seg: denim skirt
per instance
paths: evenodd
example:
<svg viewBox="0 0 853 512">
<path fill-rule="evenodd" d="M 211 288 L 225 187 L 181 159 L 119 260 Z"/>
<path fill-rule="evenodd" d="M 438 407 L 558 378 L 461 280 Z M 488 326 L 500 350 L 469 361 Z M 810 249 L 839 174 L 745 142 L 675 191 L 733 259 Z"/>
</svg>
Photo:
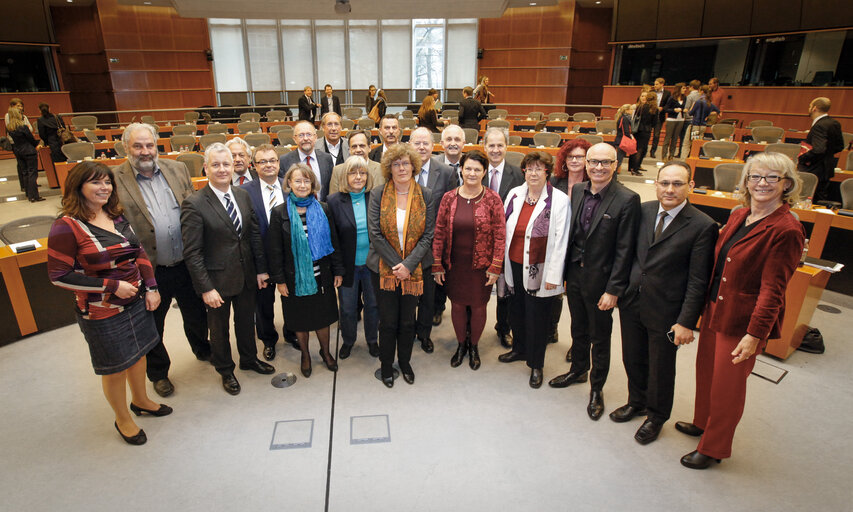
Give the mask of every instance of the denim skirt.
<svg viewBox="0 0 853 512">
<path fill-rule="evenodd" d="M 78 313 L 77 321 L 88 345 L 93 368 L 96 375 L 108 375 L 128 369 L 149 352 L 160 340 L 157 332 L 152 312 L 146 310 L 144 298 L 140 298 L 125 307 L 122 312 L 109 318 L 94 320 L 87 319 Z"/>
</svg>

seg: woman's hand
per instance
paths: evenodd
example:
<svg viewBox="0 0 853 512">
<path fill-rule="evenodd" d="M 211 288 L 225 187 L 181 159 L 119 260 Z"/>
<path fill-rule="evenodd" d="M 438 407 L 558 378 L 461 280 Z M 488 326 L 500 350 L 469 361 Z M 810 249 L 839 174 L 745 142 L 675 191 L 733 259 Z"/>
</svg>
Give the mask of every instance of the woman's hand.
<svg viewBox="0 0 853 512">
<path fill-rule="evenodd" d="M 277 285 L 277 289 L 282 296 L 287 297 L 289 296 L 289 293 L 287 285 L 285 283 L 281 283 Z"/>
<path fill-rule="evenodd" d="M 138 288 L 129 282 L 125 281 L 119 281 L 118 286 L 114 294 L 116 296 L 121 299 L 126 299 L 132 297 L 138 293 Z"/>
<path fill-rule="evenodd" d="M 495 284 L 499 277 L 499 274 L 495 274 L 487 272 L 486 273 L 487 278 L 486 285 L 486 286 L 490 286 Z"/>
<path fill-rule="evenodd" d="M 545 285 L 545 290 L 552 290 L 556 289 L 559 285 L 546 282 Z"/>
<path fill-rule="evenodd" d="M 740 341 L 733 352 L 730 354 L 734 357 L 732 361 L 733 364 L 738 364 L 746 360 L 755 353 L 760 340 L 752 335 L 746 334 Z"/>
<path fill-rule="evenodd" d="M 433 275 L 434 279 L 437 284 L 442 285 L 444 284 L 445 277 L 445 273 L 443 272 L 436 272 L 438 273 L 433 273 Z"/>
<path fill-rule="evenodd" d="M 343 279 L 343 277 L 341 276 L 334 276 L 334 287 L 337 288 L 341 286 Z"/>
<path fill-rule="evenodd" d="M 410 273 L 408 269 L 404 266 L 402 262 L 392 267 L 392 271 L 395 277 L 400 280 L 404 280 L 410 277 Z"/>
<path fill-rule="evenodd" d="M 159 292 L 155 290 L 147 291 L 145 296 L 146 308 L 149 311 L 153 311 L 157 309 L 160 305 L 161 299 Z"/>
</svg>

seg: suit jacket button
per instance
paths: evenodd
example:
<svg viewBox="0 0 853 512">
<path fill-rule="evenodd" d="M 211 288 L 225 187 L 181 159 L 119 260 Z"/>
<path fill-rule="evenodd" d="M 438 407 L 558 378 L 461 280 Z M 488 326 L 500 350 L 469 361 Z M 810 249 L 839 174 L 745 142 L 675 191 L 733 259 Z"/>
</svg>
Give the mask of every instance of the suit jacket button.
<svg viewBox="0 0 853 512">
<path fill-rule="evenodd" d="M 727 280 L 726 277 L 722 277 L 721 281 L 724 282 L 728 281 Z"/>
<path fill-rule="evenodd" d="M 723 300 L 723 296 L 718 296 L 718 300 L 722 300 L 721 301 Z"/>
<path fill-rule="evenodd" d="M 731 258 L 729 257 L 727 257 L 726 260 L 727 262 L 731 262 Z"/>
</svg>

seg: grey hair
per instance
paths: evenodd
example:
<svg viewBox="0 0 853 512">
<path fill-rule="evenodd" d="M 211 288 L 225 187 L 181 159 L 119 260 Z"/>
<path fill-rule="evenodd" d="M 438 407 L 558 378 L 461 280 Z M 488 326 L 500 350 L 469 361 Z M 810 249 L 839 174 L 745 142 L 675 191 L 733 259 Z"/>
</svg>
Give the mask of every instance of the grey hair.
<svg viewBox="0 0 853 512">
<path fill-rule="evenodd" d="M 485 132 L 483 139 L 484 143 L 487 141 L 489 136 L 494 133 L 499 133 L 503 137 L 505 145 L 508 145 L 508 138 L 509 134 L 507 128 L 489 127 Z"/>
<path fill-rule="evenodd" d="M 250 145 L 246 141 L 240 137 L 237 137 L 226 141 L 226 143 L 224 144 L 230 153 L 230 146 L 237 143 L 243 146 L 245 151 L 247 155 L 252 156 L 252 151 Z"/>
<path fill-rule="evenodd" d="M 449 132 L 451 130 L 457 130 L 462 133 L 463 140 L 465 137 L 465 133 L 461 126 L 460 126 L 456 124 L 450 124 L 445 127 L 442 131 L 442 140 L 445 132 Z"/>
<path fill-rule="evenodd" d="M 152 125 L 144 123 L 134 122 L 126 127 L 122 135 L 122 143 L 126 151 L 129 151 L 130 145 L 130 140 L 131 136 L 135 131 L 144 129 L 150 132 L 155 144 L 159 136 L 156 129 Z"/>
<path fill-rule="evenodd" d="M 227 154 L 229 160 L 233 163 L 233 158 L 231 154 L 230 150 L 225 144 L 217 142 L 210 145 L 205 149 L 204 156 L 204 163 L 205 165 L 209 164 L 212 153 L 216 153 L 223 152 Z"/>
</svg>

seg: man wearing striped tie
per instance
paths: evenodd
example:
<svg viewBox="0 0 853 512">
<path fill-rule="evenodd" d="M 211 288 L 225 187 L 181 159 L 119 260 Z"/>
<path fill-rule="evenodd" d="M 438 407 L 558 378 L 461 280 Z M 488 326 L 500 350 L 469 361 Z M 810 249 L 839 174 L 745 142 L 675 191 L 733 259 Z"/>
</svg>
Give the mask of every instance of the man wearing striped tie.
<svg viewBox="0 0 853 512">
<path fill-rule="evenodd" d="M 216 142 L 206 149 L 204 168 L 209 181 L 208 185 L 183 201 L 181 215 L 182 238 L 184 245 L 183 255 L 195 289 L 206 305 L 211 347 L 211 363 L 221 376 L 224 389 L 233 396 L 240 392 L 240 385 L 233 373 L 235 365 L 231 356 L 229 333 L 229 322 L 232 305 L 234 310 L 234 326 L 241 370 L 251 370 L 261 374 L 270 374 L 275 371 L 272 366 L 258 359 L 254 328 L 254 316 L 257 290 L 267 286 L 267 265 L 257 217 L 247 191 L 232 186 L 233 159 L 228 147 Z"/>
<path fill-rule="evenodd" d="M 253 159 L 254 166 L 257 171 L 258 179 L 247 183 L 241 187 L 249 193 L 253 208 L 258 218 L 260 234 L 264 244 L 265 253 L 267 248 L 267 235 L 270 213 L 274 207 L 284 202 L 283 180 L 278 177 L 279 167 L 279 159 L 274 147 L 270 144 L 262 144 L 255 149 Z M 257 290 L 257 299 L 255 315 L 255 325 L 257 336 L 264 344 L 263 355 L 267 361 L 273 360 L 276 354 L 275 347 L 279 337 L 274 324 L 275 286 L 268 286 Z M 284 332 L 284 337 L 286 341 L 299 348 L 295 333 L 285 327 Z"/>
</svg>

